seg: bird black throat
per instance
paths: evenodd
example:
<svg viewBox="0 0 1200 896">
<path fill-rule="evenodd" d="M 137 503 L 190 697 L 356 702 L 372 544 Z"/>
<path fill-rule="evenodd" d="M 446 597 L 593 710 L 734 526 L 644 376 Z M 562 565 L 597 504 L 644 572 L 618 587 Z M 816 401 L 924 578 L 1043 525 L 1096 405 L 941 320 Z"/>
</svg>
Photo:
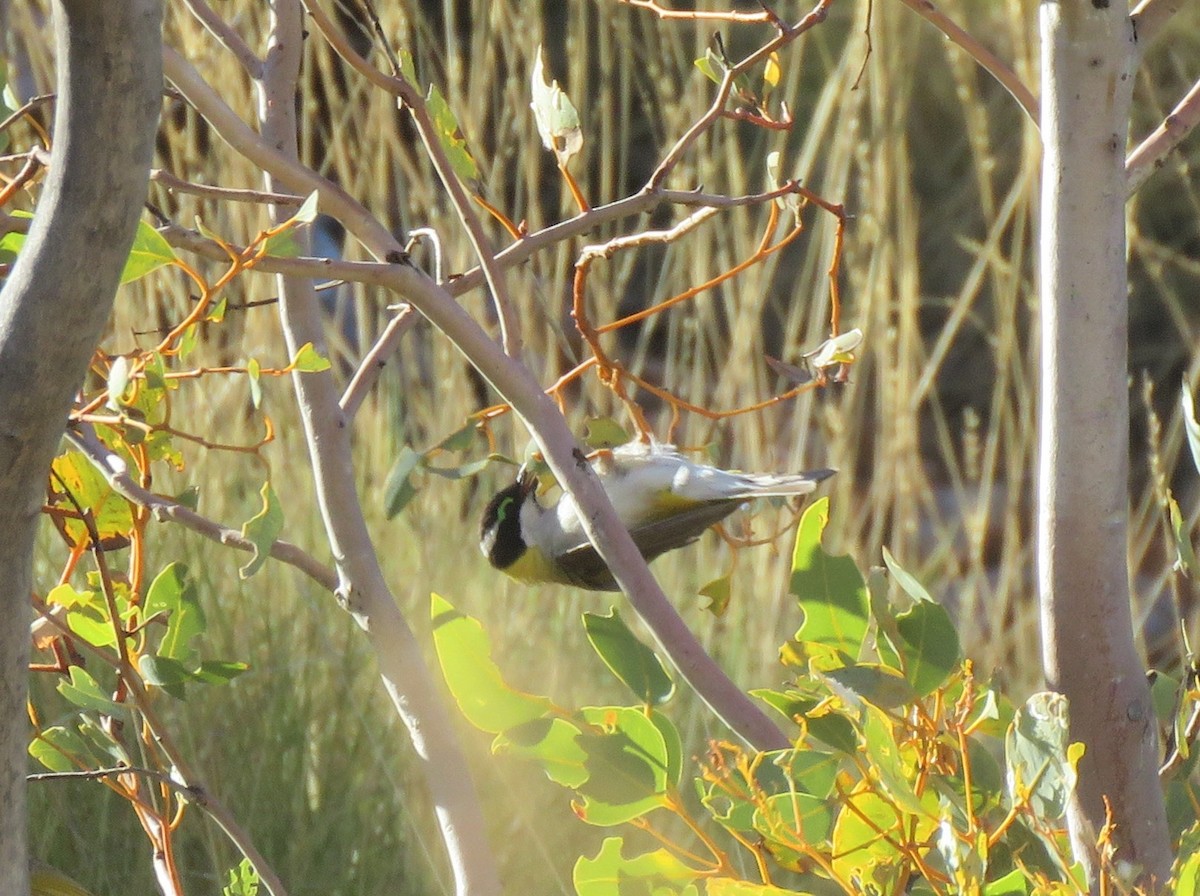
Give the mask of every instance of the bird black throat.
<svg viewBox="0 0 1200 896">
<path fill-rule="evenodd" d="M 506 569 L 518 560 L 526 550 L 527 546 L 521 534 L 520 511 L 531 490 L 528 484 L 519 479 L 496 494 L 487 505 L 481 522 L 481 539 L 493 528 L 495 532 L 488 554 L 488 560 L 497 569 Z"/>
</svg>

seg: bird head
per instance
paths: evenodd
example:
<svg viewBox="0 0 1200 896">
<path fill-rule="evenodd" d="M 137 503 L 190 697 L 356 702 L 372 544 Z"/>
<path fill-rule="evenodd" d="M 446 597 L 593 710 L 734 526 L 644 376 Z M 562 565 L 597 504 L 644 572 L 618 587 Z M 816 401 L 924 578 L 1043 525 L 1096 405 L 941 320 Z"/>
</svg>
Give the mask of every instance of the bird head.
<svg viewBox="0 0 1200 896">
<path fill-rule="evenodd" d="M 491 499 L 485 509 L 480 528 L 480 549 L 496 569 L 506 570 L 518 561 L 525 553 L 528 546 L 522 531 L 522 509 L 528 500 L 536 503 L 537 477 L 522 467 L 513 483 L 500 491 Z"/>
</svg>

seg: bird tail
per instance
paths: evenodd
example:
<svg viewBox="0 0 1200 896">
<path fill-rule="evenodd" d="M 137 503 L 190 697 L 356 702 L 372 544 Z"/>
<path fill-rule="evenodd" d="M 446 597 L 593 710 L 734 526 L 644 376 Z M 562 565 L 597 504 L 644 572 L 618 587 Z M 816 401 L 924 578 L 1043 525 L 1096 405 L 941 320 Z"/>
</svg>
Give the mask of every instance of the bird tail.
<svg viewBox="0 0 1200 896">
<path fill-rule="evenodd" d="M 806 495 L 814 491 L 819 483 L 834 475 L 838 471 L 831 469 L 820 469 L 797 474 L 740 474 L 747 484 L 747 497 L 767 497 L 776 496 L 781 497 Z"/>
</svg>

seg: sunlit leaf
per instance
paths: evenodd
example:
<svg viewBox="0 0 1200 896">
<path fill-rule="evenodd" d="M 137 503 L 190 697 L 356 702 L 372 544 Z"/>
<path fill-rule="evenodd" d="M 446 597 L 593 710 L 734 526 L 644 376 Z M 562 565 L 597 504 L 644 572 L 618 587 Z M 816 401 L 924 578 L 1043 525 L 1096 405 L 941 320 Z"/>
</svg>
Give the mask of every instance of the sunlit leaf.
<svg viewBox="0 0 1200 896">
<path fill-rule="evenodd" d="M 605 839 L 595 858 L 582 857 L 577 860 L 573 873 L 573 885 L 578 896 L 619 896 L 624 893 L 652 896 L 661 893 L 696 893 L 694 889 L 678 889 L 700 878 L 701 872 L 690 868 L 672 853 L 662 848 L 628 857 L 623 857 L 624 841 L 619 836 Z"/>
<path fill-rule="evenodd" d="M 191 657 L 191 641 L 205 630 L 205 620 L 187 565 L 173 561 L 155 578 L 146 593 L 143 611 L 147 619 L 160 613 L 166 620 L 166 630 L 159 641 L 158 653 L 162 656 L 181 661 Z"/>
<path fill-rule="evenodd" d="M 423 460 L 424 456 L 408 446 L 403 446 L 396 461 L 388 475 L 384 489 L 384 506 L 386 518 L 391 520 L 402 511 L 417 493 L 417 489 L 412 483 L 412 474 Z"/>
<path fill-rule="evenodd" d="M 577 788 L 587 780 L 588 774 L 586 766 L 587 754 L 578 744 L 579 728 L 562 718 L 539 717 L 507 729 L 496 736 L 492 746 L 493 753 L 516 756 L 536 762 L 550 779 L 563 786 Z"/>
<path fill-rule="evenodd" d="M 1031 696 L 1017 713 L 1005 738 L 1005 750 L 1009 796 L 1015 802 L 1026 801 L 1037 816 L 1048 821 L 1057 821 L 1065 812 L 1067 801 L 1075 786 L 1076 772 L 1068 754 L 1069 738 L 1069 712 L 1066 696 L 1052 692 L 1041 692 Z"/>
<path fill-rule="evenodd" d="M 330 369 L 331 365 L 330 361 L 319 354 L 310 341 L 299 348 L 288 366 L 294 370 L 305 373 L 319 372 Z"/>
<path fill-rule="evenodd" d="M 274 543 L 283 529 L 284 521 L 283 513 L 270 481 L 266 481 L 260 491 L 262 509 L 242 526 L 242 535 L 253 543 L 254 551 L 251 560 L 239 569 L 242 578 L 248 578 L 256 573 L 265 562 Z"/>
<path fill-rule="evenodd" d="M 674 684 L 658 656 L 632 633 L 614 607 L 607 616 L 585 613 L 583 618 L 586 634 L 594 649 L 613 674 L 628 687 L 639 701 L 647 705 L 656 705 L 666 702 L 674 693 Z"/>
<path fill-rule="evenodd" d="M 131 249 L 120 278 L 120 283 L 125 284 L 135 281 L 159 268 L 173 263 L 176 259 L 175 252 L 163 236 L 145 221 L 139 221 Z"/>
<path fill-rule="evenodd" d="M 102 690 L 98 683 L 86 670 L 79 666 L 71 666 L 69 672 L 69 681 L 60 681 L 56 689 L 60 695 L 77 707 L 110 715 L 121 710 L 121 705 L 113 700 L 109 694 Z"/>
<path fill-rule="evenodd" d="M 431 85 L 426 98 L 427 110 L 438 134 L 439 141 L 449 160 L 455 175 L 466 184 L 472 184 L 479 179 L 478 167 L 475 160 L 469 150 L 454 113 L 436 85 Z"/>
<path fill-rule="evenodd" d="M 551 702 L 545 697 L 518 691 L 507 684 L 492 659 L 490 641 L 481 624 L 475 619 L 459 612 L 445 599 L 434 593 L 431 600 L 434 644 L 446 683 L 460 710 L 472 725 L 490 733 L 504 732 L 543 717 L 553 708 Z"/>
<path fill-rule="evenodd" d="M 806 508 L 798 527 L 793 558 L 790 591 L 797 599 L 805 619 L 796 636 L 798 641 L 817 642 L 857 658 L 868 631 L 869 602 L 865 584 L 852 558 L 827 554 L 821 546 L 821 538 L 829 517 L 829 500 L 823 497 Z"/>
</svg>

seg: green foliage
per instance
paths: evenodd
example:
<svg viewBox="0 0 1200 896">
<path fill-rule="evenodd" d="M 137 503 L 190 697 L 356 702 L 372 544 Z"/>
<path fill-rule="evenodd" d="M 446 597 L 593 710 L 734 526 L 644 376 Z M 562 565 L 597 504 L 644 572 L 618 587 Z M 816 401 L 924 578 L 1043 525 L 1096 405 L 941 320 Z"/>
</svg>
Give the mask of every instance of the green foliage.
<svg viewBox="0 0 1200 896">
<path fill-rule="evenodd" d="M 1070 856 L 1063 815 L 1082 750 L 1068 741 L 1068 707 L 1060 694 L 1037 693 L 1015 711 L 963 661 L 957 636 L 942 606 L 888 553 L 884 558 L 892 584 L 873 571 L 869 588 L 850 558 L 830 556 L 820 544 L 829 512 L 826 500 L 809 506 L 798 528 L 789 588 L 805 620 L 779 654 L 791 678 L 783 688 L 753 692 L 788 721 L 792 748 L 761 753 L 716 740 L 691 775 L 696 802 L 683 796 L 683 755 L 676 726 L 661 710 L 673 694 L 669 675 L 649 648 L 637 641 L 618 615 L 584 615 L 584 627 L 595 651 L 638 699 L 638 705 L 567 708 L 505 684 L 481 625 L 434 597 L 435 642 L 448 687 L 470 722 L 495 735 L 493 749 L 537 764 L 549 779 L 573 791 L 573 813 L 592 826 L 633 828 L 627 835 L 607 837 L 596 854 L 576 861 L 573 885 L 584 896 L 639 894 L 919 893 L 1042 896 L 1085 893 Z M 1196 876 L 1197 859 L 1181 857 L 1180 874 Z M 680 839 L 673 815 L 696 837 Z M 637 829 L 655 833 L 649 850 Z"/>
</svg>

